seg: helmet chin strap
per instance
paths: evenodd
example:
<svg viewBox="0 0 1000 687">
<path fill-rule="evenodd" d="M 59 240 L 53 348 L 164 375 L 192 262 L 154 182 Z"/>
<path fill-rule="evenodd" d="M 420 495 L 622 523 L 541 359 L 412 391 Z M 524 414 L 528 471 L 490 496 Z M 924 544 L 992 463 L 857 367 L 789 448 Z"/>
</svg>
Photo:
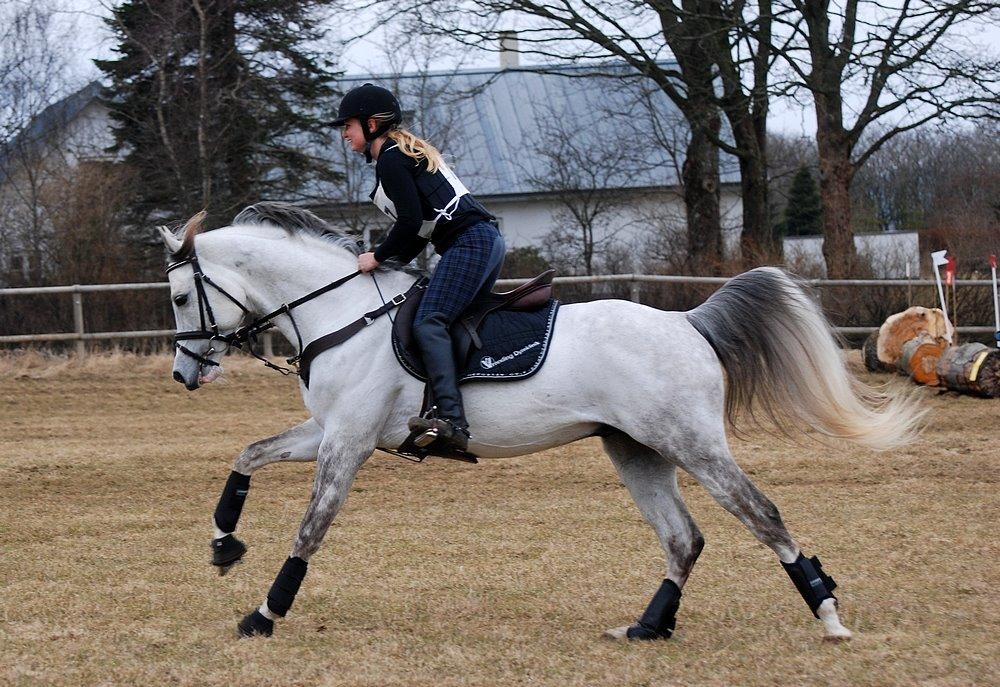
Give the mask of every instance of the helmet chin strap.
<svg viewBox="0 0 1000 687">
<path fill-rule="evenodd" d="M 387 133 L 396 127 L 396 122 L 386 122 L 371 132 L 365 132 L 365 141 L 364 154 L 367 165 L 374 161 L 371 152 L 371 147 L 375 140 Z"/>
</svg>

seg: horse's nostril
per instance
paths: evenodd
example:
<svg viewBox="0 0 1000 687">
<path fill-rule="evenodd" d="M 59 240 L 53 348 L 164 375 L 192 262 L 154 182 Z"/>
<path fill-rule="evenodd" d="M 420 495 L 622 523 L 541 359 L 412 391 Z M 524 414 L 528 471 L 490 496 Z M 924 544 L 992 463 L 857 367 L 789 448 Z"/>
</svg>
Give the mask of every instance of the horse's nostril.
<svg viewBox="0 0 1000 687">
<path fill-rule="evenodd" d="M 182 374 L 178 371 L 175 370 L 173 373 L 173 377 L 175 381 L 182 383 L 184 383 L 184 380 Z"/>
</svg>

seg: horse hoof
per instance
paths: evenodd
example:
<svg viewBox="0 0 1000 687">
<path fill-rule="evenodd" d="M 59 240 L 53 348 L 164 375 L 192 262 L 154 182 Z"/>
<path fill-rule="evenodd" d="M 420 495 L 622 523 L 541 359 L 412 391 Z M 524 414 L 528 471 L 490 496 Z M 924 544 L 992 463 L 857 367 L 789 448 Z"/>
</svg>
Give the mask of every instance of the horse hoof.
<svg viewBox="0 0 1000 687">
<path fill-rule="evenodd" d="M 628 641 L 627 633 L 630 626 L 624 626 L 611 629 L 605 631 L 602 636 L 605 639 L 616 641 Z"/>
<path fill-rule="evenodd" d="M 245 638 L 259 636 L 271 637 L 273 633 L 274 622 L 262 615 L 258 609 L 247 615 L 239 622 L 237 627 L 239 638 Z"/>
<path fill-rule="evenodd" d="M 218 567 L 220 576 L 224 575 L 237 563 L 241 560 L 247 550 L 246 545 L 232 534 L 228 534 L 221 538 L 213 539 L 211 543 L 212 553 L 212 565 Z"/>
<path fill-rule="evenodd" d="M 832 632 L 828 632 L 824 637 L 824 641 L 830 643 L 838 643 L 850 641 L 853 637 L 852 631 L 842 627 L 837 630 Z"/>
<path fill-rule="evenodd" d="M 242 559 L 238 559 L 231 563 L 223 565 L 216 566 L 218 575 L 221 577 L 226 575 L 231 569 L 237 565 L 243 563 Z"/>
</svg>

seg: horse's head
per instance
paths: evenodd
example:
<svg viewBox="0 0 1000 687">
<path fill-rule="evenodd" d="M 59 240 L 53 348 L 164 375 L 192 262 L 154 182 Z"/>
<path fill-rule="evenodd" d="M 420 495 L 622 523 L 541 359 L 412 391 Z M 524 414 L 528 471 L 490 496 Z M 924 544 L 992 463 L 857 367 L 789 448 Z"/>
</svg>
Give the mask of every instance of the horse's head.
<svg viewBox="0 0 1000 687">
<path fill-rule="evenodd" d="M 172 255 L 167 270 L 170 292 L 177 330 L 174 346 L 176 350 L 172 376 L 191 390 L 217 379 L 222 373 L 221 360 L 230 346 L 230 335 L 238 329 L 248 314 L 246 290 L 232 271 L 209 263 L 202 263 L 195 251 L 194 237 L 200 230 L 204 215 L 203 211 L 189 220 L 179 237 L 165 227 L 158 227 L 159 234 Z"/>
</svg>

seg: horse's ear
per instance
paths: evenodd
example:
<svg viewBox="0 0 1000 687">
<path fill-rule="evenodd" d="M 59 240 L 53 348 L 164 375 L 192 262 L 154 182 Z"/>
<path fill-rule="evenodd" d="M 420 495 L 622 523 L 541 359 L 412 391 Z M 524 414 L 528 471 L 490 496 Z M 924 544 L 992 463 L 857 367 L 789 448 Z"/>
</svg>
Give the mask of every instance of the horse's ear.
<svg viewBox="0 0 1000 687">
<path fill-rule="evenodd" d="M 176 253 L 182 247 L 182 240 L 178 237 L 167 227 L 162 225 L 155 228 L 168 249 L 172 253 Z"/>
</svg>

